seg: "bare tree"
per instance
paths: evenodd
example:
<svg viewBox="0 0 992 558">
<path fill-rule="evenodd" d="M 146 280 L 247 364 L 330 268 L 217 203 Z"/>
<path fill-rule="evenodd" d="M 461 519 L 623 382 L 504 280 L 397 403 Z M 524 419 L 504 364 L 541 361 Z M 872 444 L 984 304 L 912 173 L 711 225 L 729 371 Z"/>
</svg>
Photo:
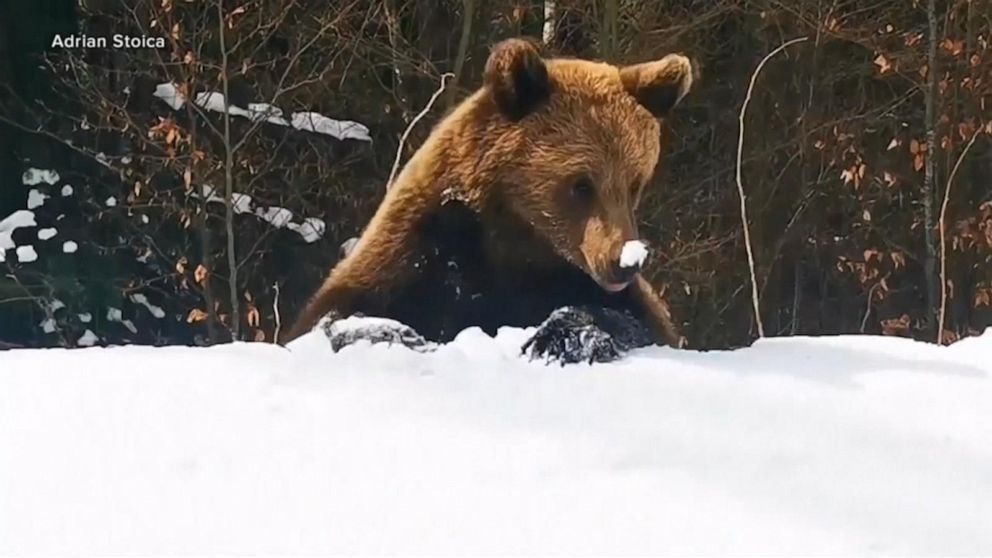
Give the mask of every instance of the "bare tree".
<svg viewBox="0 0 992 558">
<path fill-rule="evenodd" d="M 224 199 L 227 248 L 226 252 L 228 268 L 230 310 L 231 314 L 230 326 L 232 338 L 239 341 L 241 335 L 241 310 L 239 295 L 237 248 L 234 225 L 234 190 L 233 183 L 234 161 L 234 151 L 231 139 L 231 128 L 228 50 L 225 35 L 225 24 L 228 20 L 225 16 L 222 1 L 218 0 L 216 5 L 218 22 L 218 36 L 221 60 L 220 74 L 223 96 L 223 142 L 225 195 Z"/>
<path fill-rule="evenodd" d="M 544 45 L 549 46 L 553 43 L 554 39 L 556 23 L 556 15 L 557 5 L 556 0 L 544 0 L 543 15 L 544 18 L 542 32 L 542 41 Z"/>
<path fill-rule="evenodd" d="M 456 101 L 457 87 L 465 68 L 465 64 L 472 37 L 473 22 L 475 15 L 476 0 L 463 0 L 462 26 L 455 60 L 452 69 L 453 76 L 446 98 L 445 105 L 450 106 Z"/>
</svg>

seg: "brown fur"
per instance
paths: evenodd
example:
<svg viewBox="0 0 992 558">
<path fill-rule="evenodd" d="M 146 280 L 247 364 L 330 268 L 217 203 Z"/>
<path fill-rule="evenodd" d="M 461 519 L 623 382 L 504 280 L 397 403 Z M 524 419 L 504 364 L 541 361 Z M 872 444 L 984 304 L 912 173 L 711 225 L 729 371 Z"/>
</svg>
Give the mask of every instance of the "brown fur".
<svg viewBox="0 0 992 558">
<path fill-rule="evenodd" d="M 670 55 L 661 60 L 622 68 L 584 60 L 562 59 L 542 60 L 533 42 L 513 38 L 496 46 L 487 64 L 484 86 L 464 101 L 441 122 L 400 173 L 351 254 L 338 264 L 307 306 L 284 342 L 305 333 L 326 313 L 380 312 L 418 276 L 425 249 L 424 224 L 451 201 L 464 205 L 478 219 L 479 243 L 466 252 L 481 252 L 481 265 L 498 277 L 485 280 L 520 287 L 568 268 L 580 270 L 602 287 L 615 286 L 613 278 L 624 242 L 638 238 L 635 210 L 662 151 L 659 119 L 690 89 L 693 68 L 684 56 Z M 658 340 L 677 346 L 680 340 L 665 303 L 638 273 L 625 289 L 658 334 Z M 577 202 L 575 184 L 584 180 L 596 191 L 592 201 Z"/>
</svg>

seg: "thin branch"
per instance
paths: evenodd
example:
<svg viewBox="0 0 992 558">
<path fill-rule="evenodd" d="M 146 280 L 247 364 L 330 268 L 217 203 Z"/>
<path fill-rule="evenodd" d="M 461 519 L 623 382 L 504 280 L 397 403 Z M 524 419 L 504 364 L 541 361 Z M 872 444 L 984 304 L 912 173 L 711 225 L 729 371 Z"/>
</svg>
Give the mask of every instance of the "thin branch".
<svg viewBox="0 0 992 558">
<path fill-rule="evenodd" d="M 952 185 L 958 171 L 965 157 L 984 129 L 979 126 L 959 155 L 948 178 L 945 189 L 939 215 L 940 253 L 940 272 L 939 277 L 941 286 L 940 291 L 940 303 L 938 315 L 938 323 L 937 344 L 943 344 L 943 334 L 946 312 L 947 291 L 946 264 L 947 257 L 946 250 L 946 214 Z"/>
<path fill-rule="evenodd" d="M 424 108 L 410 123 L 405 130 L 400 139 L 392 169 L 386 186 L 387 190 L 391 187 L 396 176 L 402 156 L 403 147 L 409 134 L 420 119 L 427 114 L 437 99 L 444 91 L 447 83 L 447 79 L 455 77 L 451 72 L 442 75 L 439 87 L 433 94 Z"/>
<path fill-rule="evenodd" d="M 799 37 L 786 42 L 771 52 L 762 59 L 752 75 L 748 89 L 739 116 L 739 132 L 736 167 L 736 182 L 740 200 L 740 208 L 746 252 L 747 253 L 752 293 L 752 302 L 759 338 L 764 338 L 764 329 L 760 312 L 759 296 L 755 270 L 755 265 L 746 210 L 746 198 L 742 182 L 742 163 L 745 127 L 745 116 L 747 107 L 750 101 L 756 80 L 763 66 L 776 54 L 791 45 L 807 40 L 809 37 Z"/>
<path fill-rule="evenodd" d="M 868 321 L 871 313 L 873 297 L 875 292 L 881 284 L 880 282 L 872 285 L 867 293 L 866 306 L 860 328 L 860 333 L 865 333 Z"/>
<path fill-rule="evenodd" d="M 281 317 L 279 307 L 279 299 L 280 291 L 279 282 L 273 283 L 274 293 L 273 310 L 274 312 L 275 328 L 273 339 L 273 343 L 278 344 L 278 340 L 280 339 L 281 325 Z"/>
</svg>

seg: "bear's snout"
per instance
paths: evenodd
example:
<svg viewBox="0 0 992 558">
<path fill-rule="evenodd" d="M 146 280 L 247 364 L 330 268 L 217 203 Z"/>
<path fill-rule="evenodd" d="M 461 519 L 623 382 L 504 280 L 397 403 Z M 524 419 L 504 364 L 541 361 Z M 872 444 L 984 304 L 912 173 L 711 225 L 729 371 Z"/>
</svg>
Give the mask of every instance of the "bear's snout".
<svg viewBox="0 0 992 558">
<path fill-rule="evenodd" d="M 610 285 L 625 286 L 630 283 L 630 282 L 640 270 L 641 266 L 637 264 L 629 266 L 621 266 L 619 260 L 615 260 L 612 264 L 608 281 Z"/>
<path fill-rule="evenodd" d="M 609 291 L 616 292 L 625 289 L 641 270 L 649 252 L 648 248 L 645 243 L 639 240 L 632 240 L 624 243 L 618 256 L 610 261 L 606 275 L 602 282 L 604 288 Z"/>
</svg>

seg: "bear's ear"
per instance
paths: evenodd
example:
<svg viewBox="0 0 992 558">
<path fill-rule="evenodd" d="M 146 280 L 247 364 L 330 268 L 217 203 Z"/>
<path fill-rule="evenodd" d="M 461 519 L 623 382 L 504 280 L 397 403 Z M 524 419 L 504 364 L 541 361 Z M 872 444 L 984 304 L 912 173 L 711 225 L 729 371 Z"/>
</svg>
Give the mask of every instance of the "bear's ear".
<svg viewBox="0 0 992 558">
<path fill-rule="evenodd" d="M 687 57 L 677 54 L 670 54 L 659 60 L 624 67 L 619 71 L 624 88 L 656 117 L 663 117 L 688 93 L 694 80 L 694 66 Z"/>
<path fill-rule="evenodd" d="M 490 90 L 497 105 L 502 113 L 512 120 L 519 120 L 531 112 L 550 96 L 550 85 L 547 69 L 541 57 L 538 45 L 530 39 L 515 38 L 503 41 L 494 46 L 487 61 L 484 74 L 484 83 Z"/>
</svg>

